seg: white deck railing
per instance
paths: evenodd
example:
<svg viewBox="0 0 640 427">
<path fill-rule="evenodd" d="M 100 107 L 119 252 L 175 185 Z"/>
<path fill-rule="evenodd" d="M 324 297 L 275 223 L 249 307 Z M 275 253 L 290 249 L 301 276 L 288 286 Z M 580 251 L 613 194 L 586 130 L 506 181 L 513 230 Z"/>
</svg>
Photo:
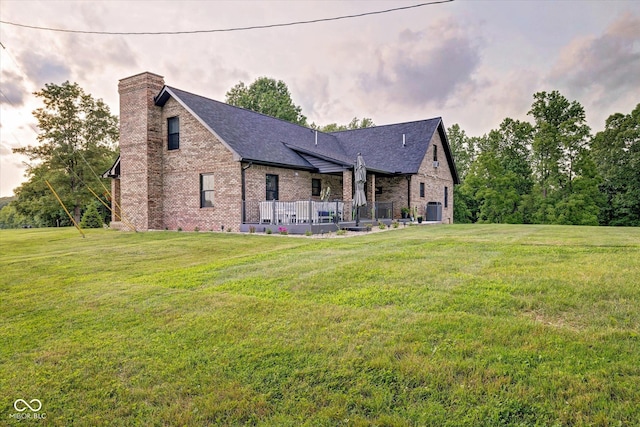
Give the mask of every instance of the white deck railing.
<svg viewBox="0 0 640 427">
<path fill-rule="evenodd" d="M 243 223 L 248 224 L 309 224 L 337 222 L 347 222 L 355 220 L 356 213 L 353 209 L 351 201 L 320 201 L 308 200 L 286 201 L 273 200 L 269 201 L 243 201 Z M 376 202 L 359 208 L 360 219 L 391 219 L 393 214 L 393 202 Z"/>
</svg>

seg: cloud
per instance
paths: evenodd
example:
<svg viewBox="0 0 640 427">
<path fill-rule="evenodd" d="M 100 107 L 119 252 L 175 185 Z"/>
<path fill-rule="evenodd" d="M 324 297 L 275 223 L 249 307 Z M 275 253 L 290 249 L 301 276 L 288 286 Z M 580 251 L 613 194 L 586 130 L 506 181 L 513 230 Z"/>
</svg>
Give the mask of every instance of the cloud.
<svg viewBox="0 0 640 427">
<path fill-rule="evenodd" d="M 567 88 L 575 96 L 586 95 L 597 98 L 601 104 L 606 104 L 630 92 L 636 93 L 640 84 L 640 15 L 627 12 L 611 23 L 601 36 L 575 39 L 562 50 L 560 57 L 551 72 L 549 78 L 558 82 Z"/>
<path fill-rule="evenodd" d="M 192 81 L 201 81 L 204 87 L 208 88 L 206 92 L 215 98 L 215 94 L 224 94 L 226 97 L 226 92 L 241 81 L 251 84 L 249 72 L 233 67 L 227 67 L 219 64 L 224 64 L 224 59 L 217 57 L 213 57 L 213 64 L 207 64 L 203 70 L 197 70 L 197 74 L 192 76 Z M 224 101 L 224 96 L 218 100 Z"/>
<path fill-rule="evenodd" d="M 28 50 L 23 52 L 20 58 L 23 70 L 28 77 L 38 89 L 44 87 L 45 83 L 54 83 L 59 84 L 69 79 L 71 75 L 71 71 L 68 65 L 64 62 L 62 58 L 41 54 L 33 51 Z"/>
<path fill-rule="evenodd" d="M 8 104 L 14 107 L 19 107 L 24 105 L 26 96 L 28 95 L 28 91 L 25 87 L 24 78 L 15 72 L 4 70 L 2 72 L 2 97 L 0 97 L 0 104 Z"/>
<path fill-rule="evenodd" d="M 379 97 L 386 103 L 398 103 L 406 106 L 421 107 L 429 103 L 433 103 L 440 107 L 454 100 L 458 91 L 470 92 L 476 84 L 473 75 L 481 61 L 479 39 L 472 37 L 467 30 L 451 19 L 446 19 L 438 22 L 423 31 L 413 31 L 406 29 L 399 34 L 395 43 L 382 46 L 375 51 L 373 71 L 360 73 L 359 84 L 364 91 Z"/>
<path fill-rule="evenodd" d="M 1 143 L 0 144 L 0 157 L 7 157 L 12 154 L 13 154 L 12 148 L 9 146 L 10 145 L 3 142 Z"/>
<path fill-rule="evenodd" d="M 325 120 L 325 116 L 331 111 L 333 103 L 331 99 L 330 81 L 327 75 L 318 73 L 307 66 L 304 71 L 292 81 L 291 89 L 293 101 L 296 105 L 300 105 L 304 114 L 308 117 L 309 121 L 313 121 L 311 117 Z"/>
<path fill-rule="evenodd" d="M 99 75 L 105 72 L 105 69 L 112 69 L 122 67 L 138 68 L 136 55 L 125 38 L 122 36 L 84 36 L 73 34 L 59 39 L 59 45 L 58 50 L 64 58 L 72 58 L 71 78 L 77 81 L 92 81 Z"/>
</svg>

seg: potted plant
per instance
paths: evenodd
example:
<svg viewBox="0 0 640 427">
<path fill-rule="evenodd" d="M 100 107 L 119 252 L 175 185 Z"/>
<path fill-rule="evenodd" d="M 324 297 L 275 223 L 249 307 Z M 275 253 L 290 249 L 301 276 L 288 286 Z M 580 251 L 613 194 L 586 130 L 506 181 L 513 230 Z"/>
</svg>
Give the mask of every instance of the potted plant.
<svg viewBox="0 0 640 427">
<path fill-rule="evenodd" d="M 422 223 L 423 221 L 423 215 L 422 217 L 421 215 L 417 217 L 417 219 L 418 223 Z"/>
<path fill-rule="evenodd" d="M 402 207 L 401 210 L 401 214 L 403 219 L 409 218 L 408 217 L 410 213 L 410 208 L 406 207 Z"/>
</svg>

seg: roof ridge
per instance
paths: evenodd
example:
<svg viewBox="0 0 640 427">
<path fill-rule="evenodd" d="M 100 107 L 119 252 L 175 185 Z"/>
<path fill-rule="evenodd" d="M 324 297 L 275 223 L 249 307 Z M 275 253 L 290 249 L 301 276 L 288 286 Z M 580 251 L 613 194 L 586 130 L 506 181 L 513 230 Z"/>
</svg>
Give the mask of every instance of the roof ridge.
<svg viewBox="0 0 640 427">
<path fill-rule="evenodd" d="M 426 122 L 434 120 L 438 120 L 443 121 L 441 116 L 431 118 L 427 119 L 422 119 L 404 122 L 398 123 L 393 123 L 382 125 L 376 125 L 369 127 L 353 129 L 340 130 L 336 131 L 328 132 L 330 134 L 344 133 L 347 132 L 362 131 L 370 129 L 382 128 L 387 127 L 412 124 L 423 122 Z"/>
</svg>

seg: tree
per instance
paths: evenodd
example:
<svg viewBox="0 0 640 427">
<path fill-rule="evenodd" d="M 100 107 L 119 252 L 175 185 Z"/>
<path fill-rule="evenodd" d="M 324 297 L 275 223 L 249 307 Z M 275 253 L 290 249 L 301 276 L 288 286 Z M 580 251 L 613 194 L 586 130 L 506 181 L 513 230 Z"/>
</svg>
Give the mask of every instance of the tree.
<svg viewBox="0 0 640 427">
<path fill-rule="evenodd" d="M 13 201 L 15 200 L 15 197 L 11 196 L 9 197 L 0 197 L 0 209 L 8 205 Z"/>
<path fill-rule="evenodd" d="M 277 80 L 266 77 L 260 77 L 247 87 L 242 81 L 237 84 L 226 93 L 226 101 L 228 104 L 244 108 L 287 121 L 304 126 L 307 125 L 306 117 L 302 114 L 300 106 L 296 106 L 293 102 L 287 85 L 281 80 Z"/>
<path fill-rule="evenodd" d="M 531 191 L 532 183 L 532 173 L 529 164 L 529 148 L 534 130 L 530 124 L 507 118 L 501 124 L 499 129 L 490 131 L 489 135 L 482 138 L 477 138 L 473 143 L 480 154 L 471 163 L 459 192 L 462 197 L 465 207 L 471 212 L 471 219 L 481 222 L 512 223 L 518 223 L 525 222 L 524 212 L 521 208 L 522 199 Z M 454 129 L 454 141 L 461 134 L 458 130 Z"/>
<path fill-rule="evenodd" d="M 461 180 L 463 180 L 476 156 L 476 145 L 479 139 L 480 138 L 468 137 L 464 130 L 463 131 L 457 123 L 447 129 L 447 133 L 452 155 L 455 161 L 457 171 Z"/>
<path fill-rule="evenodd" d="M 100 228 L 104 225 L 100 214 L 99 213 L 95 202 L 90 202 L 84 213 L 80 222 L 80 227 L 85 228 Z"/>
<path fill-rule="evenodd" d="M 617 225 L 640 226 L 640 104 L 638 104 L 632 112 L 626 115 L 619 113 L 614 114 L 607 118 L 604 130 L 596 134 L 591 145 L 591 154 L 594 162 L 602 179 L 600 186 L 604 199 L 601 214 L 600 223 L 604 225 Z"/>
<path fill-rule="evenodd" d="M 67 81 L 61 85 L 47 84 L 43 90 L 33 93 L 44 102 L 44 107 L 36 109 L 33 113 L 38 122 L 40 132 L 37 137 L 39 145 L 16 149 L 13 151 L 26 155 L 31 162 L 27 169 L 29 180 L 16 190 L 17 199 L 15 203 L 17 212 L 33 219 L 40 225 L 54 225 L 65 221 L 65 214 L 44 182 L 46 180 L 50 182 L 74 217 L 75 221 L 80 222 L 81 210 L 94 197 L 86 187 L 90 182 L 99 187 L 97 173 L 107 169 L 114 159 L 116 154 L 114 148 L 118 138 L 118 118 L 110 113 L 108 106 L 101 99 L 97 100 L 87 93 L 76 83 L 71 84 Z"/>
<path fill-rule="evenodd" d="M 533 186 L 533 172 L 531 166 L 531 148 L 534 132 L 533 126 L 529 123 L 507 118 L 501 124 L 499 130 L 490 133 L 489 140 L 496 140 L 497 150 L 500 154 L 501 163 L 505 170 L 513 175 L 513 180 L 511 185 L 520 198 L 531 191 Z"/>
<path fill-rule="evenodd" d="M 598 184 L 598 178 L 592 165 L 586 158 L 589 157 L 589 141 L 590 129 L 586 124 L 586 117 L 583 107 L 576 101 L 570 102 L 556 90 L 550 93 L 542 92 L 534 93 L 534 102 L 529 113 L 535 120 L 535 134 L 532 145 L 534 173 L 536 180 L 535 189 L 541 196 L 542 202 L 538 203 L 539 209 L 533 214 L 535 222 L 548 223 L 593 224 L 593 212 L 597 210 L 599 201 L 594 191 Z"/>
<path fill-rule="evenodd" d="M 556 90 L 550 93 L 544 92 L 534 93 L 534 102 L 529 113 L 534 118 L 536 131 L 533 143 L 534 164 L 537 180 L 543 193 L 543 197 L 547 196 L 549 191 L 557 190 L 564 186 L 571 186 L 571 182 L 576 173 L 575 164 L 584 153 L 590 131 L 586 123 L 586 117 L 583 107 L 576 101 L 570 102 Z"/>
<path fill-rule="evenodd" d="M 462 185 L 469 170 L 476 158 L 476 147 L 481 138 L 473 137 L 468 137 L 457 123 L 447 129 L 448 140 L 451 148 L 452 155 L 454 159 L 461 184 L 455 185 L 453 191 L 455 203 L 454 206 L 454 221 L 458 223 L 467 223 L 476 221 L 479 208 L 475 200 L 466 193 L 462 191 Z"/>
<path fill-rule="evenodd" d="M 10 203 L 0 208 L 0 229 L 17 228 L 29 225 L 27 220 L 24 216 L 19 214 L 16 209 L 14 203 Z"/>
<path fill-rule="evenodd" d="M 333 123 L 323 126 L 319 126 L 314 123 L 310 125 L 311 128 L 323 132 L 333 132 L 350 130 L 366 128 L 375 126 L 373 120 L 369 118 L 364 118 L 361 120 L 356 117 L 354 117 L 349 124 L 345 125 L 338 125 L 337 123 Z"/>
</svg>

